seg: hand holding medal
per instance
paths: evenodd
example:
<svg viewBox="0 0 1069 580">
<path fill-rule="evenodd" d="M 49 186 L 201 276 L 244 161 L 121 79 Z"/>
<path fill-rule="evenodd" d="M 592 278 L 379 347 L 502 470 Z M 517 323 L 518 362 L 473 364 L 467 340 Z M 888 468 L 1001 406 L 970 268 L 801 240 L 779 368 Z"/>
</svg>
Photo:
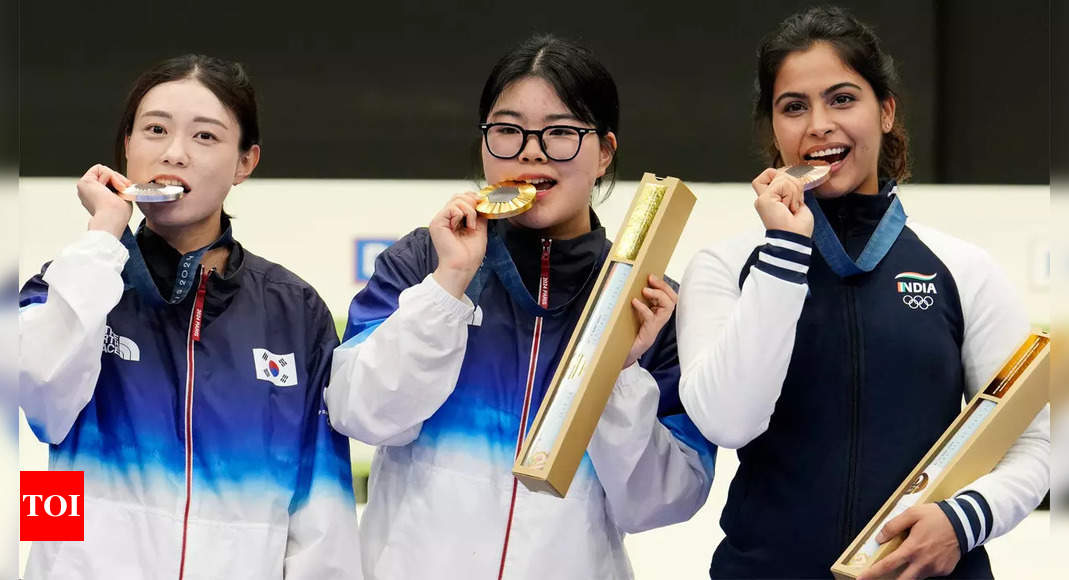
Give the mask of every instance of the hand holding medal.
<svg viewBox="0 0 1069 580">
<path fill-rule="evenodd" d="M 131 186 L 132 182 L 120 173 L 104 165 L 98 164 L 88 169 L 78 181 L 76 185 L 76 191 L 82 205 L 91 216 L 88 229 L 109 232 L 119 238 L 128 224 L 132 214 L 132 204 L 119 198 L 114 192 Z"/>
<path fill-rule="evenodd" d="M 779 169 L 768 168 L 753 180 L 752 185 L 757 195 L 754 205 L 766 228 L 770 230 L 783 230 L 806 236 L 812 235 L 813 227 L 813 216 L 804 203 L 804 193 L 823 184 L 830 177 L 830 165 L 820 162 L 804 165 L 797 165 Z"/>
<path fill-rule="evenodd" d="M 460 299 L 485 256 L 487 243 L 487 217 L 477 211 L 477 207 L 486 197 L 479 193 L 466 192 L 454 196 L 445 205 L 430 221 L 428 230 L 438 258 L 438 264 L 433 275 L 440 286 L 455 297 Z"/>
</svg>

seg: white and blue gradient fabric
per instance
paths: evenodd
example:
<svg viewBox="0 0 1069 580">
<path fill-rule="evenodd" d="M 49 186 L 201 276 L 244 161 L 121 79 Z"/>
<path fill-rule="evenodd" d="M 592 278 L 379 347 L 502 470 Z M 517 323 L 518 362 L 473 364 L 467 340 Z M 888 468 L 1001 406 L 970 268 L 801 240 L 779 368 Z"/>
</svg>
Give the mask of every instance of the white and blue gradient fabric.
<svg viewBox="0 0 1069 580">
<path fill-rule="evenodd" d="M 20 403 L 36 436 L 50 445 L 49 469 L 85 471 L 85 542 L 35 542 L 27 568 L 27 578 L 202 579 L 360 578 L 361 572 L 347 440 L 329 427 L 322 398 L 334 346 L 338 343 L 328 310 L 313 289 L 285 269 L 234 246 L 241 259 L 227 275 L 202 278 L 210 306 L 198 320 L 196 292 L 175 304 L 146 302 L 121 276 L 128 252 L 111 234 L 91 230 L 27 283 L 22 292 Z M 280 386 L 257 377 L 256 349 L 285 354 L 295 378 Z M 200 324 L 199 341 L 193 337 L 194 321 Z"/>
</svg>

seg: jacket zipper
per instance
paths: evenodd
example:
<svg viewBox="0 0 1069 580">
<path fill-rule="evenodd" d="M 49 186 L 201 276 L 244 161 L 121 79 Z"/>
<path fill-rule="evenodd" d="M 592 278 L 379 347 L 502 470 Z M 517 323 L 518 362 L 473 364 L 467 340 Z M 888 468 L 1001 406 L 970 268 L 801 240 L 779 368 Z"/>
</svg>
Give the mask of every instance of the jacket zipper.
<svg viewBox="0 0 1069 580">
<path fill-rule="evenodd" d="M 187 340 L 187 347 L 186 384 L 184 402 L 184 425 L 185 485 L 186 489 L 182 531 L 182 537 L 180 559 L 179 580 L 183 580 L 186 557 L 189 517 L 191 502 L 193 463 L 193 444 L 192 425 L 194 377 L 194 346 L 201 338 L 204 305 L 208 281 L 211 271 L 205 270 L 202 265 L 195 301 L 190 317 L 190 322 Z"/>
<path fill-rule="evenodd" d="M 850 424 L 846 489 L 844 500 L 841 534 L 841 545 L 847 545 L 855 535 L 854 509 L 856 501 L 856 483 L 859 441 L 860 417 L 859 404 L 861 384 L 860 333 L 856 304 L 856 294 L 854 286 L 847 279 L 844 283 L 848 336 L 848 349 L 851 368 L 851 382 L 848 397 Z M 846 248 L 848 214 L 846 208 L 841 208 L 838 214 L 837 233 L 844 248 Z"/>
<path fill-rule="evenodd" d="M 847 477 L 842 534 L 842 545 L 846 545 L 854 536 L 854 509 L 856 501 L 856 478 L 859 442 L 859 429 L 860 413 L 859 409 L 860 389 L 861 385 L 859 332 L 856 308 L 855 291 L 853 286 L 846 286 L 846 302 L 849 336 L 849 351 L 851 363 L 851 389 L 849 395 L 850 431 L 849 442 Z"/>
<path fill-rule="evenodd" d="M 528 372 L 515 452 L 515 457 L 518 457 L 525 435 L 530 408 L 542 328 L 542 317 L 536 317 L 534 327 Z M 548 308 L 551 239 L 542 239 L 541 269 L 539 281 L 537 301 L 542 308 Z M 518 480 L 513 476 L 511 497 L 499 569 L 498 580 L 503 579 L 516 501 Z"/>
</svg>

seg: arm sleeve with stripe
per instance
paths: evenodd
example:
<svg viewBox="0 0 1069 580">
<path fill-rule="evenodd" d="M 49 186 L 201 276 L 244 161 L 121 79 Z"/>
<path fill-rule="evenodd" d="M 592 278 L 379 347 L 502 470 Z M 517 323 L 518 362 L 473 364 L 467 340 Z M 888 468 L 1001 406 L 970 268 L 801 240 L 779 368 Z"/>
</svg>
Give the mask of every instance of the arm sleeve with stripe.
<svg viewBox="0 0 1069 580">
<path fill-rule="evenodd" d="M 808 290 L 806 276 L 812 251 L 810 238 L 783 231 L 769 230 L 759 250 L 759 256 L 739 290 L 739 273 L 753 249 L 753 244 L 734 247 L 729 244 L 702 251 L 692 259 L 685 273 L 680 294 L 678 326 L 681 370 L 680 397 L 687 413 L 707 439 L 720 447 L 737 448 L 744 446 L 766 430 L 784 381 L 794 346 L 796 328 Z"/>
<path fill-rule="evenodd" d="M 966 486 L 940 505 L 954 526 L 963 553 L 1014 528 L 1040 503 L 1049 487 L 1050 413 L 1047 405 L 1037 415 L 992 471 Z M 986 253 L 977 248 L 969 254 L 969 266 L 954 277 L 963 279 L 958 281 L 965 321 L 962 361 L 965 370 L 967 397 L 971 400 L 988 382 L 1028 335 L 1029 325 L 1021 300 L 1003 272 Z"/>
</svg>

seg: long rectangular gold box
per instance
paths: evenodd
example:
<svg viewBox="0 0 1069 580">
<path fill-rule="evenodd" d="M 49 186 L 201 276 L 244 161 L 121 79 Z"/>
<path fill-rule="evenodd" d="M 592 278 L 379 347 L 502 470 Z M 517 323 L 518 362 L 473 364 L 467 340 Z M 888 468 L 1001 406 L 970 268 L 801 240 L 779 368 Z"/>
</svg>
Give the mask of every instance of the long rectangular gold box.
<svg viewBox="0 0 1069 580">
<path fill-rule="evenodd" d="M 850 545 L 832 565 L 831 570 L 837 580 L 855 579 L 869 567 L 897 548 L 905 538 L 903 534 L 883 544 L 876 544 L 874 537 L 887 521 L 911 506 L 948 499 L 958 490 L 991 471 L 1049 400 L 1049 337 L 1042 333 L 1033 333 L 1020 347 L 990 382 L 988 387 L 976 395 Z"/>
<path fill-rule="evenodd" d="M 678 179 L 671 177 L 661 178 L 645 173 L 626 218 L 581 315 L 549 388 L 514 464 L 513 473 L 529 490 L 565 497 L 639 329 L 639 323 L 631 305 L 632 298 L 639 298 L 650 274 L 663 274 L 696 200 L 694 194 Z"/>
</svg>

